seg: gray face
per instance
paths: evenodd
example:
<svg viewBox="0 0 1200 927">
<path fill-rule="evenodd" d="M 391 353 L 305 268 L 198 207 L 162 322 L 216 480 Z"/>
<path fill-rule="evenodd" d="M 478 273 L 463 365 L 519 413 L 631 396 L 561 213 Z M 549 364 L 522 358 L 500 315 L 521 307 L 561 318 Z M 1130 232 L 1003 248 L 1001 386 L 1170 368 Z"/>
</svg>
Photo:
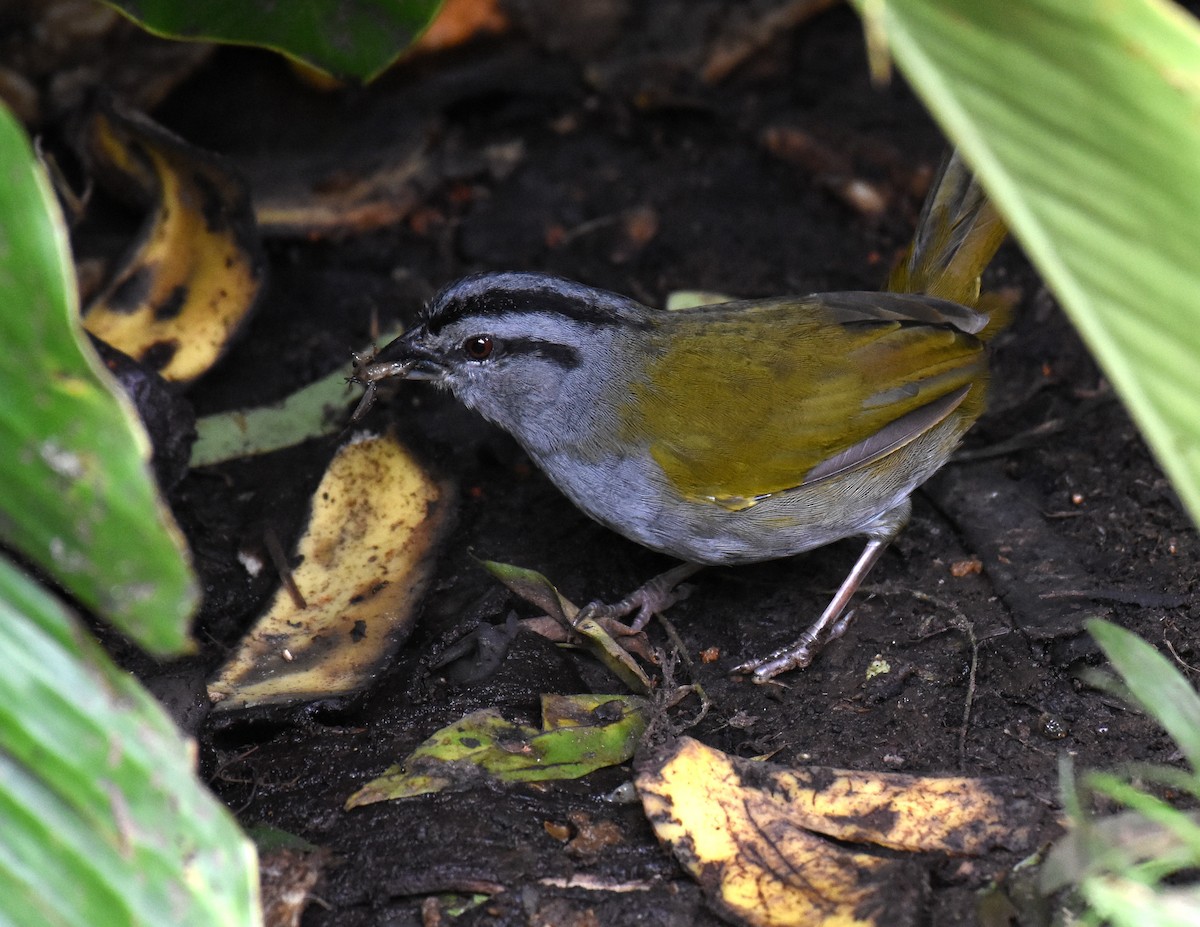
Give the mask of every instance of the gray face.
<svg viewBox="0 0 1200 927">
<path fill-rule="evenodd" d="M 578 377 L 585 351 L 596 348 L 594 337 L 585 330 L 574 330 L 556 320 L 536 319 L 524 315 L 515 317 L 465 318 L 432 333 L 424 324 L 405 337 L 413 353 L 422 359 L 408 377 L 428 379 L 452 392 L 465 405 L 524 440 L 548 419 L 557 420 L 559 408 L 570 404 L 574 380 Z"/>
<path fill-rule="evenodd" d="M 410 364 L 405 375 L 411 379 L 427 379 L 451 391 L 464 404 L 510 432 L 538 458 L 593 434 L 600 390 L 612 384 L 627 331 L 645 326 L 648 310 L 633 301 L 567 281 L 535 274 L 497 274 L 466 278 L 444 291 L 434 302 L 422 324 L 381 351 L 378 362 Z"/>
</svg>

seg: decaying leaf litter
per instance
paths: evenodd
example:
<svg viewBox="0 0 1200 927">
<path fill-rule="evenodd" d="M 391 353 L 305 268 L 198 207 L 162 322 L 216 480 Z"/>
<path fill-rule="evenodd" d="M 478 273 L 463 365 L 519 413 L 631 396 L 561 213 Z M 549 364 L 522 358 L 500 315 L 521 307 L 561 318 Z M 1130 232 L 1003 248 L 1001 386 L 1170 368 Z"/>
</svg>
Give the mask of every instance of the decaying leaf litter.
<svg viewBox="0 0 1200 927">
<path fill-rule="evenodd" d="M 257 53 L 225 49 L 155 114 L 176 134 L 241 164 L 248 175 L 294 179 L 296 158 L 324 168 L 320 189 L 349 189 L 373 160 L 405 178 L 385 224 L 358 234 L 271 237 L 267 246 L 270 280 L 240 342 L 188 394 L 202 415 L 276 401 L 338 367 L 371 339 L 372 319 L 407 321 L 437 286 L 474 269 L 548 269 L 662 305 L 671 291 L 700 289 L 744 295 L 876 286 L 910 230 L 921 187 L 943 144 L 904 88 L 869 86 L 856 22 L 843 10 L 779 30 L 742 66 L 710 84 L 692 77 L 704 43 L 680 5 L 665 2 L 635 15 L 617 2 L 606 29 L 571 30 L 534 4 L 521 4 L 521 31 L 400 70 L 369 90 L 324 94 L 297 84 L 285 66 Z M 691 736 L 736 757 L 769 755 L 783 765 L 1014 777 L 1050 805 L 1056 790 L 1056 754 L 1070 750 L 1082 767 L 1120 757 L 1164 759 L 1169 745 L 1146 722 L 1077 683 L 1074 670 L 1098 656 L 1078 627 L 1085 616 L 1106 615 L 1191 659 L 1195 538 L 1134 431 L 1033 275 L 1011 247 L 998 263 L 995 282 L 1020 288 L 1017 325 L 998 348 L 993 409 L 969 441 L 976 452 L 1022 437 L 1016 450 L 953 467 L 929 486 L 896 553 L 884 561 L 852 631 L 784 687 L 756 688 L 725 675 L 739 658 L 786 641 L 815 613 L 853 554 L 840 546 L 783 563 L 699 575 L 693 596 L 668 615 L 692 654 L 717 654 L 689 670 L 713 705 Z M 716 923 L 698 888 L 659 847 L 640 807 L 615 800 L 630 772 L 617 766 L 553 787 L 491 786 L 342 811 L 345 798 L 440 729 L 484 707 L 525 725 L 537 720 L 540 695 L 621 689 L 597 662 L 520 631 L 493 676 L 468 686 L 444 683 L 426 668 L 470 628 L 534 614 L 479 567 L 476 557 L 538 569 L 575 602 L 618 595 L 668 563 L 609 534 L 574 511 L 502 436 L 415 384 L 374 414 L 376 426 L 393 425 L 439 475 L 460 486 L 458 524 L 445 543 L 416 633 L 375 684 L 358 698 L 201 724 L 202 763 L 215 788 L 245 821 L 270 823 L 330 849 L 341 864 L 327 866 L 304 923 L 419 923 L 431 894 L 486 895 L 458 923 L 626 923 L 652 912 L 658 923 Z M 335 450 L 328 439 L 191 473 L 172 495 L 206 583 L 201 633 L 214 643 L 193 664 L 146 670 L 157 690 L 195 695 L 272 593 L 271 569 L 250 578 L 242 563 L 270 528 L 293 550 L 308 499 Z M 915 871 L 923 887 L 917 907 L 934 923 L 961 923 L 974 908 L 976 891 L 1020 857 L 1000 850 L 976 860 L 923 859 Z M 554 834 L 596 831 L 613 835 L 599 854 L 575 852 Z M 978 556 L 983 570 L 956 577 L 950 565 Z M 885 208 L 861 209 L 863 184 Z M 677 42 L 654 49 L 651 37 L 668 34 Z M 241 107 L 221 104 L 236 87 Z"/>
</svg>

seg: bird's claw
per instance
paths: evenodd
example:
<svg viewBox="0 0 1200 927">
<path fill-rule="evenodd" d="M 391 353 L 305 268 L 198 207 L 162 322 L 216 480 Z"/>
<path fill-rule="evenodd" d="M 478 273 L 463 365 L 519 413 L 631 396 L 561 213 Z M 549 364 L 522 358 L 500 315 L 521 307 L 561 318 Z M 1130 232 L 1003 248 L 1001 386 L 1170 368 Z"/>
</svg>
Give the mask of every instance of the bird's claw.
<svg viewBox="0 0 1200 927">
<path fill-rule="evenodd" d="M 825 645 L 843 635 L 853 618 L 854 610 L 848 610 L 834 621 L 826 623 L 819 621 L 811 627 L 793 644 L 775 651 L 765 657 L 748 661 L 737 666 L 732 672 L 736 674 L 749 675 L 756 684 L 768 683 L 777 676 L 794 669 L 803 669 L 810 665 L 817 654 Z"/>
<path fill-rule="evenodd" d="M 594 619 L 623 619 L 636 612 L 634 619 L 627 625 L 623 625 L 629 634 L 634 634 L 642 630 L 654 615 L 660 614 L 673 605 L 687 598 L 693 590 L 691 586 L 681 585 L 682 581 L 696 572 L 700 566 L 693 564 L 683 564 L 650 580 L 618 602 L 609 604 L 595 601 L 581 609 L 575 621 Z"/>
</svg>

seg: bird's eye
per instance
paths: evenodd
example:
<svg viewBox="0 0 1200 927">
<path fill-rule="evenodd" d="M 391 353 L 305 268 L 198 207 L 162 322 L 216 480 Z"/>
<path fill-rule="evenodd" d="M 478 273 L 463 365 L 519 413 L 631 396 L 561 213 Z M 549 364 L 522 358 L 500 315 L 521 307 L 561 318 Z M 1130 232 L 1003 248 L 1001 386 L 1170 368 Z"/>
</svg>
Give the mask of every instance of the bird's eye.
<svg viewBox="0 0 1200 927">
<path fill-rule="evenodd" d="M 468 358 L 475 361 L 483 361 L 491 357 L 495 349 L 495 343 L 493 337 L 486 335 L 478 335 L 467 338 L 462 345 L 462 349 Z"/>
</svg>

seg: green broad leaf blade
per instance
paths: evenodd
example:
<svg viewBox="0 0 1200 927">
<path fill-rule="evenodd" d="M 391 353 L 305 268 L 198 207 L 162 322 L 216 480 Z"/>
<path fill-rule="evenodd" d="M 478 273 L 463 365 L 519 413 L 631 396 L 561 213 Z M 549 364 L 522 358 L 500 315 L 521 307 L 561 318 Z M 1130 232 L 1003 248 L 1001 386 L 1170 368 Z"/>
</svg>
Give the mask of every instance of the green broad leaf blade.
<svg viewBox="0 0 1200 927">
<path fill-rule="evenodd" d="M 1194 518 L 1200 521 L 1200 260 L 1200 31 L 1194 18 L 1167 0 L 856 0 L 872 41 L 884 40 L 902 71 L 978 173 L 1015 234 L 1061 302 L 1120 393 Z"/>
<path fill-rule="evenodd" d="M 148 466 L 149 444 L 134 411 L 96 359 L 79 325 L 76 291 L 64 224 L 53 194 L 21 128 L 6 109 L 0 105 L 0 345 L 0 474 L 0 541 L 24 553 L 77 597 L 143 646 L 157 653 L 177 652 L 188 645 L 187 621 L 195 606 L 197 595 L 184 541 L 159 495 Z"/>
<path fill-rule="evenodd" d="M 265 854 L 286 850 L 308 853 L 314 853 L 322 851 L 320 846 L 287 831 L 268 824 L 261 823 L 246 828 L 246 836 L 253 841 L 258 852 Z"/>
<path fill-rule="evenodd" d="M 191 749 L 157 704 L 128 674 L 116 668 L 59 603 L 6 559 L 0 558 L 0 765 L 0 923 L 8 925 L 90 927 L 97 924 L 252 925 L 260 923 L 256 855 L 230 815 L 194 777 Z"/>
<path fill-rule="evenodd" d="M 1107 621 L 1093 619 L 1085 622 L 1085 627 L 1097 642 L 1122 678 L 1130 695 L 1141 709 L 1157 721 L 1172 738 L 1183 753 L 1194 772 L 1200 772 L 1200 697 L 1175 666 L 1152 646 L 1133 633 Z"/>
<path fill-rule="evenodd" d="M 441 5 L 441 0 L 310 0 L 304 3 L 279 3 L 268 0 L 206 0 L 203 4 L 184 0 L 107 0 L 110 4 L 149 31 L 162 37 L 259 46 L 273 50 L 338 77 L 369 81 L 380 74 L 423 32 Z"/>
<path fill-rule="evenodd" d="M 421 744 L 400 764 L 394 765 L 349 798 L 345 808 L 435 792 L 461 790 L 475 786 L 490 777 L 506 782 L 528 782 L 578 778 L 603 767 L 630 760 L 648 722 L 648 702 L 635 696 L 581 694 L 568 696 L 550 695 L 542 696 L 543 730 L 509 722 L 493 709 L 481 709 L 438 731 Z"/>
<path fill-rule="evenodd" d="M 516 725 L 506 720 L 494 709 L 481 709 L 434 733 L 401 763 L 390 766 L 383 773 L 350 796 L 345 805 L 346 810 L 376 802 L 412 797 L 444 791 L 462 791 L 487 779 L 479 760 L 506 734 L 519 740 L 536 734 L 532 728 Z"/>
</svg>

